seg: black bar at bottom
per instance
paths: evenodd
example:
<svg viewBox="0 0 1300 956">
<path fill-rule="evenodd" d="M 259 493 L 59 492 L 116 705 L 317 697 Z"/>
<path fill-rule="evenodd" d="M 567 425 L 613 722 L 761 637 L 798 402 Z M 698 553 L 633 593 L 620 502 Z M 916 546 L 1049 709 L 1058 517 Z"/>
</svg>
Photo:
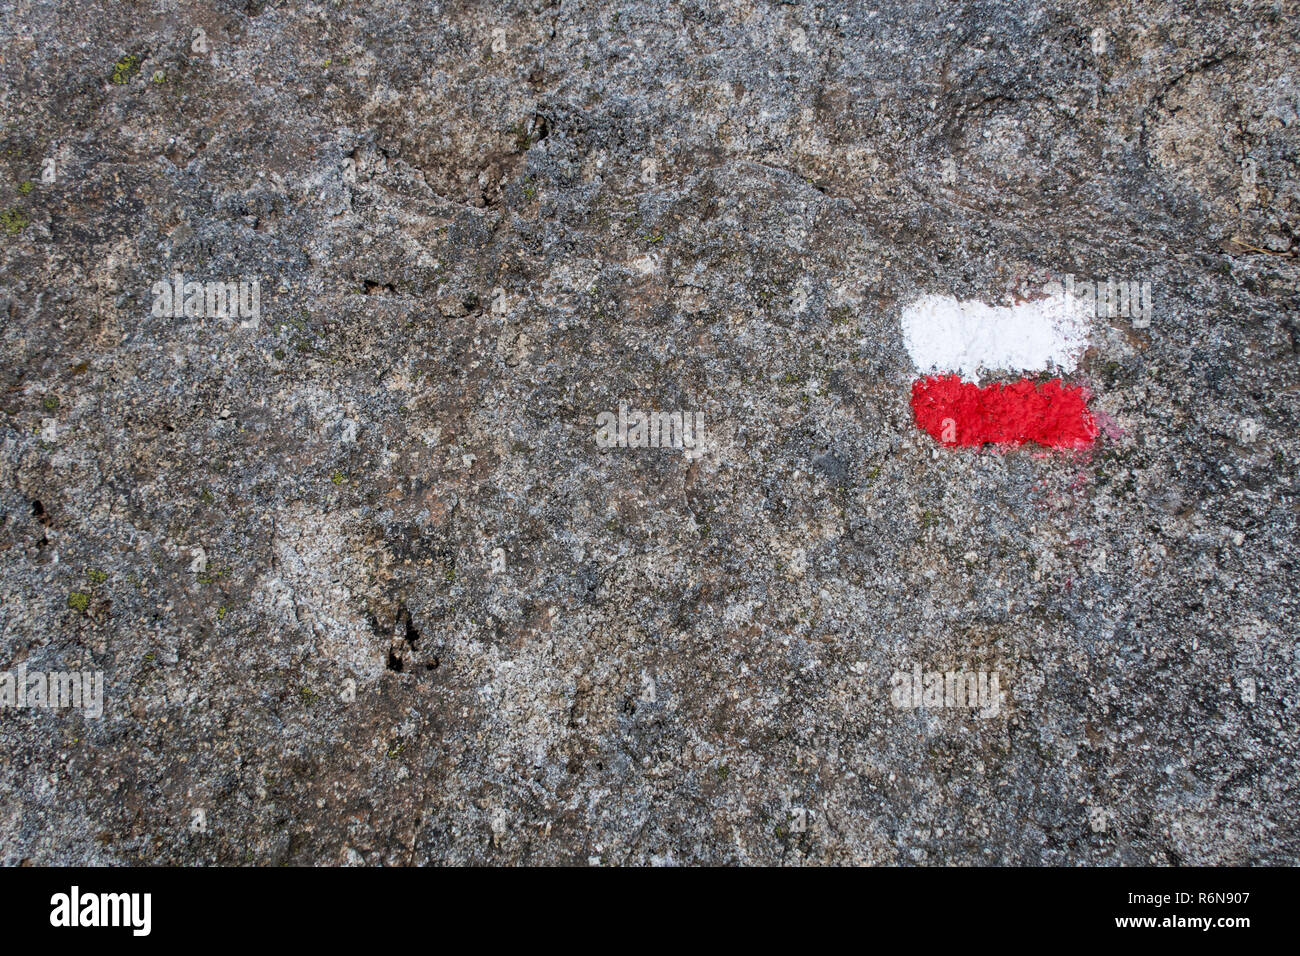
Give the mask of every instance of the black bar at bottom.
<svg viewBox="0 0 1300 956">
<path fill-rule="evenodd" d="M 1255 931 L 1284 932 L 1296 874 L 1294 869 L 893 869 L 752 873 L 570 870 L 565 872 L 311 869 L 83 869 L 17 868 L 0 871 L 0 906 L 8 942 L 74 936 L 80 944 L 113 938 L 128 945 L 181 942 L 340 947 L 351 941 L 371 944 L 394 933 L 444 933 L 459 926 L 473 938 L 484 932 L 497 942 L 515 932 L 575 940 L 607 933 L 680 940 L 685 926 L 698 925 L 740 938 L 782 929 L 846 929 L 858 937 L 887 929 L 934 941 L 981 938 L 1015 941 L 1121 939 L 1187 941 L 1194 938 L 1233 946 Z"/>
</svg>

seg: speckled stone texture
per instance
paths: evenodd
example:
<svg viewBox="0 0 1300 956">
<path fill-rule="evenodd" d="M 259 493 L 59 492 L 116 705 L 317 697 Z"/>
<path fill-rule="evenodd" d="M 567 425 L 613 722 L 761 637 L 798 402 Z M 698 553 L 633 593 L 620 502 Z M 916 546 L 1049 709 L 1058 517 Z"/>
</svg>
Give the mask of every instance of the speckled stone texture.
<svg viewBox="0 0 1300 956">
<path fill-rule="evenodd" d="M 1297 863 L 1297 555 L 1300 5 L 1283 3 L 763 2 L 350 3 L 3 0 L 0 39 L 0 670 L 104 672 L 104 717 L 30 707 L 0 709 L 0 862 L 176 864 L 1293 864 Z M 900 310 L 927 293 L 1005 304 L 1068 276 L 1151 282 L 1151 322 L 1104 316 L 1071 383 L 1088 386 L 1105 432 L 1090 453 L 945 449 L 913 424 Z M 1004 699 L 998 711 L 895 705 L 890 680 L 913 669 L 997 673 Z M 703 414 L 705 450 L 597 446 L 596 417 L 631 409 Z M 258 320 L 154 315 L 155 282 L 259 282 Z"/>
</svg>

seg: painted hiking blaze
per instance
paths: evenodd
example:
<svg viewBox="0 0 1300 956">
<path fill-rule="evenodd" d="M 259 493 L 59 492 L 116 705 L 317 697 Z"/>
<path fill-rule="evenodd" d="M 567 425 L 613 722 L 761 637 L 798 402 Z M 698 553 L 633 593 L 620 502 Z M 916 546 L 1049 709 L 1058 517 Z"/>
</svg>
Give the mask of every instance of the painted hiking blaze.
<svg viewBox="0 0 1300 956">
<path fill-rule="evenodd" d="M 1081 386 L 1064 385 L 1059 378 L 1039 384 L 1023 379 L 1007 385 L 996 383 L 982 387 L 963 381 L 956 375 L 926 377 L 912 385 L 912 407 L 918 426 L 945 445 L 978 446 L 986 443 L 1020 445 L 1029 442 L 1056 448 L 1080 448 L 1090 446 L 1098 435 L 1098 428 L 1087 406 L 1089 392 Z"/>
<path fill-rule="evenodd" d="M 1071 449 L 1091 446 L 1100 429 L 1088 407 L 1090 392 L 1082 386 L 1064 384 L 1059 377 L 1040 382 L 1029 376 L 1044 371 L 1072 372 L 1086 346 L 1092 312 L 1082 300 L 1064 292 L 1002 308 L 943 296 L 928 296 L 904 308 L 900 322 L 907 351 L 923 377 L 913 383 L 911 401 L 916 424 L 939 442 L 951 446 L 977 447 L 987 444 L 1017 446 L 1032 442 L 1048 447 Z M 1011 377 L 1015 379 L 980 385 L 981 377 Z"/>
</svg>

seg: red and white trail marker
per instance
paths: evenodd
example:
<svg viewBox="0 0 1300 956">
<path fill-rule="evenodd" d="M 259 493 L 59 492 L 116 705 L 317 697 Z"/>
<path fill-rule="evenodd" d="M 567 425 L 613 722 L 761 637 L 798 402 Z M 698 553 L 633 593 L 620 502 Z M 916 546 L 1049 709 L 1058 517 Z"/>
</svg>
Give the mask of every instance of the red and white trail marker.
<svg viewBox="0 0 1300 956">
<path fill-rule="evenodd" d="M 917 425 L 947 446 L 1022 445 L 1030 441 L 1051 448 L 1081 448 L 1090 446 L 1098 435 L 1098 425 L 1087 404 L 1091 394 L 1082 386 L 1065 384 L 1059 377 L 1040 383 L 1034 379 L 1038 372 L 1072 373 L 1086 347 L 1094 310 L 1083 300 L 1064 291 L 1010 306 L 994 306 L 937 295 L 928 296 L 904 308 L 901 318 L 904 343 L 921 377 L 913 383 L 911 403 Z M 981 378 L 997 379 L 981 385 Z"/>
</svg>

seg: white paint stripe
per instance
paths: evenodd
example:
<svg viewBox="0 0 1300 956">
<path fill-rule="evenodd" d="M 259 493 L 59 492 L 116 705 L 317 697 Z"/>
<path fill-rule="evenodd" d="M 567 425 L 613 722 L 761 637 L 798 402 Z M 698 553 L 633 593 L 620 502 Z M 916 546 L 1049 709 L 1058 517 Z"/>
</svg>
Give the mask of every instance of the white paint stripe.
<svg viewBox="0 0 1300 956">
<path fill-rule="evenodd" d="M 981 374 L 995 372 L 1033 372 L 1052 369 L 1067 373 L 1073 370 L 1087 345 L 1092 311 L 1083 300 L 1062 291 L 1042 299 L 1009 306 L 990 306 L 978 301 L 961 301 L 949 296 L 929 295 L 905 307 L 900 318 L 904 342 L 914 364 L 922 372 L 956 372 L 977 383 Z"/>
</svg>

